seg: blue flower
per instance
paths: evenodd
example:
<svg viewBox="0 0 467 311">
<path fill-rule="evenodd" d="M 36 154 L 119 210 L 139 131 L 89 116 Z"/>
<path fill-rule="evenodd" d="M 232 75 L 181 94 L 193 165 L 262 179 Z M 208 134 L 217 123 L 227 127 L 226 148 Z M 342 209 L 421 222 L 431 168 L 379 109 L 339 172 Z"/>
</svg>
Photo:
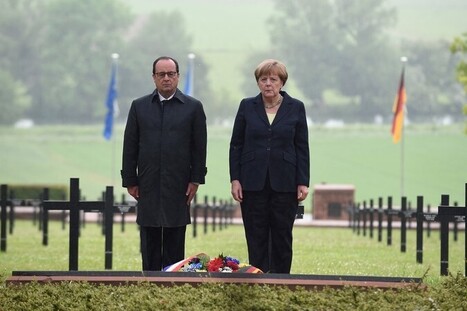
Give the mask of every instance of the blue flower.
<svg viewBox="0 0 467 311">
<path fill-rule="evenodd" d="M 237 264 L 237 265 L 241 263 L 240 262 L 238 259 L 232 257 L 226 256 L 225 259 L 226 262 L 231 261 Z"/>
</svg>

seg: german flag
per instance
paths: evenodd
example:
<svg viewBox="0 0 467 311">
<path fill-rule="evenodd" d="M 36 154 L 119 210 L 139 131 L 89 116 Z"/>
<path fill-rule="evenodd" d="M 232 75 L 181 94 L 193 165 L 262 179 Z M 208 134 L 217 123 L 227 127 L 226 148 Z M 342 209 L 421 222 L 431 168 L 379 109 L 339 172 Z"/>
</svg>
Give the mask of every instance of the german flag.
<svg viewBox="0 0 467 311">
<path fill-rule="evenodd" d="M 406 100 L 406 94 L 404 82 L 404 76 L 405 70 L 403 67 L 401 74 L 400 82 L 398 92 L 395 99 L 393 106 L 393 113 L 394 113 L 391 133 L 392 133 L 394 143 L 398 143 L 402 136 L 402 132 L 404 121 L 404 108 Z"/>
</svg>

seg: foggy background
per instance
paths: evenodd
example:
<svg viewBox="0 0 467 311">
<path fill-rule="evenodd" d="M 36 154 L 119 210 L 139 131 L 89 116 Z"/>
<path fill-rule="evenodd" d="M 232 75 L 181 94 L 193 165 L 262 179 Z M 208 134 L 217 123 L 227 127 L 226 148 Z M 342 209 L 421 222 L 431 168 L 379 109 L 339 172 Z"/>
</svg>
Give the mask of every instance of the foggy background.
<svg viewBox="0 0 467 311">
<path fill-rule="evenodd" d="M 455 77 L 455 69 L 460 56 L 451 54 L 448 47 L 454 38 L 467 30 L 467 2 L 454 0 L 383 0 L 361 1 L 337 0 L 296 0 L 292 1 L 270 0 L 174 0 L 170 1 L 126 0 L 2 0 L 0 14 L 0 125 L 12 125 L 20 119 L 30 119 L 36 124 L 94 124 L 102 122 L 106 111 L 105 100 L 110 75 L 111 53 L 119 53 L 118 91 L 119 115 L 116 122 L 124 123 L 132 99 L 152 92 L 151 66 L 154 59 L 162 55 L 174 56 L 179 62 L 181 73 L 179 86 L 182 90 L 188 62 L 187 55 L 194 52 L 194 95 L 203 101 L 209 124 L 230 124 L 241 98 L 258 94 L 253 72 L 257 64 L 265 58 L 276 58 L 286 63 L 290 78 L 284 90 L 305 102 L 309 118 L 315 123 L 337 122 L 390 123 L 392 119 L 392 103 L 397 90 L 401 68 L 400 56 L 407 56 L 406 79 L 408 118 L 409 122 L 447 123 L 463 120 L 462 109 L 466 96 Z"/>
</svg>

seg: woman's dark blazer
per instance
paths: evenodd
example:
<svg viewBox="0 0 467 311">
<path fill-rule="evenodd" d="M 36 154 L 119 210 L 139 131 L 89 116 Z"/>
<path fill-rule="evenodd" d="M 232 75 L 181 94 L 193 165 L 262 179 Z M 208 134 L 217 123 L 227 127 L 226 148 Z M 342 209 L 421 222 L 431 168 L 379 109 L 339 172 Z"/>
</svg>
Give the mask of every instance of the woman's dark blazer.
<svg viewBox="0 0 467 311">
<path fill-rule="evenodd" d="M 268 172 L 272 190 L 280 192 L 296 192 L 298 185 L 309 186 L 310 173 L 308 131 L 305 109 L 303 102 L 291 97 L 285 92 L 281 91 L 283 101 L 272 123 L 269 123 L 265 110 L 261 94 L 255 97 L 246 98 L 241 101 L 235 120 L 230 144 L 229 159 L 231 180 L 239 180 L 244 191 L 261 191 L 264 187 Z"/>
</svg>

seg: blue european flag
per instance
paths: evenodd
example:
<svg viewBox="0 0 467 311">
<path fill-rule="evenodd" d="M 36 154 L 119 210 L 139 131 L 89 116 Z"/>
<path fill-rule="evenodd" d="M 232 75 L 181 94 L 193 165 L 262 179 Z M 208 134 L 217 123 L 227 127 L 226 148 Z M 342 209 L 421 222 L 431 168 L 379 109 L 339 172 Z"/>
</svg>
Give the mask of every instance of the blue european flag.
<svg viewBox="0 0 467 311">
<path fill-rule="evenodd" d="M 111 76 L 108 90 L 106 103 L 107 111 L 105 118 L 105 121 L 103 135 L 106 140 L 110 140 L 112 134 L 114 118 L 117 111 L 118 110 L 117 105 L 117 64 L 116 59 L 118 58 L 117 54 L 113 54 L 112 57 L 114 61 L 113 61 L 112 65 Z"/>
</svg>

